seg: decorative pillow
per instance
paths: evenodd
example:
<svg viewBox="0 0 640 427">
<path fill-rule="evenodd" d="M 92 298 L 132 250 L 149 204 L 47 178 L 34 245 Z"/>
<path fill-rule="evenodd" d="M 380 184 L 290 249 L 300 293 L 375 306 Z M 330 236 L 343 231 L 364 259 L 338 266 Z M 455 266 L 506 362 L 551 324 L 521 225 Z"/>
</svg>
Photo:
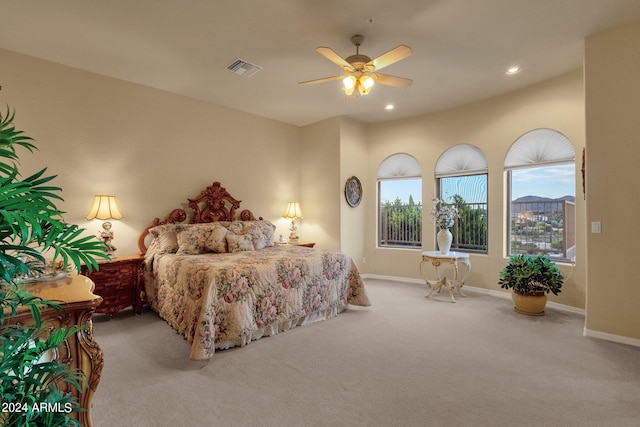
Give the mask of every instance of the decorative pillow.
<svg viewBox="0 0 640 427">
<path fill-rule="evenodd" d="M 256 250 L 260 250 L 274 245 L 274 234 L 275 226 L 268 221 L 262 220 L 256 221 L 243 221 L 243 233 L 251 235 L 252 237 L 253 244 Z"/>
<path fill-rule="evenodd" d="M 177 239 L 176 224 L 167 224 L 154 227 L 149 229 L 149 233 L 153 236 L 156 249 L 158 254 L 171 253 L 176 253 L 179 247 Z"/>
<path fill-rule="evenodd" d="M 241 221 L 234 221 L 230 223 L 228 223 L 227 229 L 232 232 L 236 234 L 242 234 L 243 232 L 243 222 Z"/>
<path fill-rule="evenodd" d="M 252 238 L 250 234 L 240 234 L 228 233 L 226 236 L 228 247 L 228 251 L 232 253 L 236 252 L 245 251 L 251 251 L 255 250 L 253 243 Z"/>
<path fill-rule="evenodd" d="M 184 225 L 177 228 L 177 237 L 178 247 L 177 254 L 200 254 L 206 252 L 206 243 L 212 228 L 210 225 L 202 224 L 195 224 L 191 225 Z"/>
<path fill-rule="evenodd" d="M 257 221 L 260 227 L 265 238 L 266 243 L 266 247 L 271 247 L 275 245 L 275 239 L 274 235 L 276 227 L 274 224 L 269 221 L 265 220 L 260 220 L 262 221 Z"/>
<path fill-rule="evenodd" d="M 219 253 L 227 253 L 227 243 L 226 236 L 229 232 L 222 224 L 214 223 L 209 235 L 205 243 L 205 249 L 210 252 Z"/>
</svg>

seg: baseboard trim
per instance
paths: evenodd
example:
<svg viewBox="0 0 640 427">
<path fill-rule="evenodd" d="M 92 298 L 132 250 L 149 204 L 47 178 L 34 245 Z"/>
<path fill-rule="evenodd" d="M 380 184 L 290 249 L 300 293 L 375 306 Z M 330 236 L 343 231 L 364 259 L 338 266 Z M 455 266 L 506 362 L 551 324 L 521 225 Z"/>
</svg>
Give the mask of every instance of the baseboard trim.
<svg viewBox="0 0 640 427">
<path fill-rule="evenodd" d="M 424 285 L 425 281 L 421 279 L 399 277 L 395 276 L 387 276 L 371 274 L 363 274 L 362 279 L 375 279 L 399 282 L 411 283 Z M 511 296 L 510 292 L 493 290 L 464 285 L 464 291 L 468 291 L 491 296 L 510 300 Z M 566 305 L 548 301 L 546 306 L 561 311 L 568 312 L 584 316 L 586 310 Z"/>
<path fill-rule="evenodd" d="M 426 282 L 421 279 L 409 278 L 394 276 L 389 276 L 373 274 L 363 274 L 360 276 L 364 279 L 374 279 L 391 281 L 396 282 L 401 282 L 417 284 L 423 284 Z"/>
<path fill-rule="evenodd" d="M 637 339 L 623 336 L 590 330 L 585 327 L 583 331 L 583 336 L 600 339 L 617 343 L 622 344 L 638 347 L 640 347 L 640 339 Z"/>
</svg>

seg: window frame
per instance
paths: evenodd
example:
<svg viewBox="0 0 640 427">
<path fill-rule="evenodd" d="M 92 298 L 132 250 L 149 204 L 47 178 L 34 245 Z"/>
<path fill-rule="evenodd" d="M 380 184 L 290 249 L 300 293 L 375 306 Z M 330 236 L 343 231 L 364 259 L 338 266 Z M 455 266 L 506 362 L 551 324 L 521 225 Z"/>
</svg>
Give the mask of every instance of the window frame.
<svg viewBox="0 0 640 427">
<path fill-rule="evenodd" d="M 421 250 L 423 241 L 422 234 L 424 216 L 422 200 L 418 205 L 420 206 L 420 220 L 418 224 L 417 239 L 410 244 L 382 244 L 383 231 L 382 210 L 382 187 L 384 182 L 407 180 L 413 180 L 418 181 L 420 188 L 420 193 L 412 196 L 422 198 L 422 169 L 419 163 L 415 157 L 408 153 L 399 152 L 388 156 L 379 164 L 378 168 L 376 184 L 376 198 L 377 202 L 376 213 L 376 247 L 388 249 L 414 249 Z M 390 200 L 393 204 L 396 200 Z M 417 231 L 413 231 L 414 236 Z"/>
<path fill-rule="evenodd" d="M 567 222 L 563 216 L 563 243 L 564 253 L 562 257 L 554 256 L 550 258 L 555 262 L 562 263 L 574 263 L 577 242 L 575 240 L 577 229 L 577 213 L 575 207 L 576 193 L 576 167 L 575 148 L 569 139 L 563 134 L 555 129 L 539 128 L 527 132 L 514 141 L 506 155 L 504 168 L 506 185 L 505 233 L 505 256 L 510 257 L 524 252 L 513 252 L 513 240 L 512 235 L 514 231 L 513 224 L 513 171 L 546 168 L 556 166 L 571 166 L 574 181 L 573 190 L 573 218 L 572 223 L 574 229 L 567 232 Z M 567 254 L 570 248 L 565 240 L 567 235 L 573 236 L 573 247 L 574 257 Z M 540 142 L 539 146 L 531 149 L 531 144 Z M 541 249 L 535 252 L 544 253 Z M 562 208 L 566 209 L 566 201 Z M 513 153 L 514 147 L 518 150 Z M 537 136 L 540 140 L 534 140 Z"/>
<path fill-rule="evenodd" d="M 468 253 L 488 254 L 489 244 L 489 178 L 488 161 L 483 151 L 474 145 L 466 143 L 460 143 L 447 148 L 441 155 L 436 163 L 434 174 L 437 196 L 442 200 L 448 201 L 448 199 L 454 195 L 442 194 L 442 179 L 486 175 L 485 189 L 486 197 L 485 205 L 486 229 L 484 238 L 485 242 L 485 249 L 458 248 L 451 246 L 458 251 Z M 459 221 L 456 219 L 456 226 L 459 226 Z M 471 206 L 475 203 L 468 202 Z"/>
<path fill-rule="evenodd" d="M 489 177 L 488 171 L 477 173 L 479 172 L 468 173 L 462 173 L 437 177 L 436 181 L 437 197 L 447 202 L 452 195 L 442 194 L 442 179 L 460 178 L 468 176 L 486 176 L 485 190 L 486 194 L 485 209 L 485 225 L 486 229 L 484 236 L 485 243 L 483 249 L 464 248 L 456 246 L 455 241 L 452 243 L 451 250 L 455 249 L 457 252 L 480 254 L 488 254 L 489 242 L 489 217 L 490 213 L 489 202 L 489 187 L 488 183 Z M 454 227 L 459 227 L 460 220 L 456 219 Z M 470 206 L 478 203 L 472 202 L 467 202 Z"/>
</svg>

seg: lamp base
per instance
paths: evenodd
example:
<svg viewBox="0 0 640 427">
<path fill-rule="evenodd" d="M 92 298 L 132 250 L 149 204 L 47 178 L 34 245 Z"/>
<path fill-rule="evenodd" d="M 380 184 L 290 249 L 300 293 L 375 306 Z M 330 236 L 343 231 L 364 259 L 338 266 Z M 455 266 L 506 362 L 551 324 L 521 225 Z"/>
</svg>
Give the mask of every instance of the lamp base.
<svg viewBox="0 0 640 427">
<path fill-rule="evenodd" d="M 292 220 L 290 228 L 291 233 L 290 234 L 288 240 L 289 243 L 297 243 L 299 242 L 299 238 L 297 230 L 297 227 L 295 223 L 295 218 L 292 218 Z"/>
<path fill-rule="evenodd" d="M 112 243 L 114 235 L 113 231 L 111 230 L 112 224 L 107 221 L 102 224 L 103 229 L 100 233 L 99 239 L 103 241 L 105 247 L 105 251 L 110 258 L 115 258 L 115 252 L 117 249 Z"/>
</svg>

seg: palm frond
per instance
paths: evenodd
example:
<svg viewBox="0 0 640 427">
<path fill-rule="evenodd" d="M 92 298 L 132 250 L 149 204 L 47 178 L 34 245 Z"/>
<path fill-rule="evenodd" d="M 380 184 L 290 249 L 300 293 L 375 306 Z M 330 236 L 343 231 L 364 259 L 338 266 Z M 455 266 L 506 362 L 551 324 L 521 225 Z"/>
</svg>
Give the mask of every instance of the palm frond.
<svg viewBox="0 0 640 427">
<path fill-rule="evenodd" d="M 15 115 L 15 111 L 12 112 L 7 105 L 7 110 L 4 116 L 0 115 L 0 159 L 6 159 L 12 162 L 0 161 L 0 174 L 9 175 L 18 168 L 14 162 L 19 159 L 15 147 L 20 146 L 32 152 L 38 148 L 31 142 L 33 139 L 25 135 L 23 131 L 16 130 L 13 122 Z"/>
<path fill-rule="evenodd" d="M 53 411 L 38 411 L 39 403 L 64 405 L 77 412 L 77 403 L 74 397 L 58 388 L 63 383 L 80 392 L 87 383 L 81 370 L 72 369 L 69 365 L 55 361 L 46 361 L 44 357 L 52 350 L 56 350 L 70 337 L 83 329 L 76 326 L 59 329 L 43 337 L 43 331 L 40 327 L 20 325 L 5 325 L 0 328 L 0 395 L 3 403 L 25 404 L 25 411 L 2 413 L 1 424 L 18 426 L 31 425 L 37 426 L 52 425 L 80 425 L 76 421 L 72 420 L 68 413 Z"/>
</svg>

